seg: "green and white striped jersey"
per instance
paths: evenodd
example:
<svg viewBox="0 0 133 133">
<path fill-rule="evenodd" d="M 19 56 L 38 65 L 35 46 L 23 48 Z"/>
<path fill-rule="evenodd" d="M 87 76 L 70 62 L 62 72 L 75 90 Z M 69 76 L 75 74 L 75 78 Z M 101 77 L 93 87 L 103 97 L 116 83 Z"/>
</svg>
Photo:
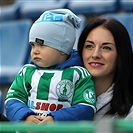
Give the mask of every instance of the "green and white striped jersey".
<svg viewBox="0 0 133 133">
<path fill-rule="evenodd" d="M 59 109 L 69 107 L 78 104 L 83 104 L 89 106 L 91 106 L 94 110 L 95 113 L 96 109 L 96 98 L 94 88 L 94 84 L 92 80 L 92 77 L 86 69 L 82 67 L 78 66 L 68 68 L 64 69 L 50 69 L 38 68 L 33 65 L 29 64 L 22 67 L 22 68 L 16 76 L 16 77 L 9 90 L 7 94 L 6 101 L 6 102 L 11 99 L 16 99 L 25 103 L 28 107 L 34 111 L 39 115 L 43 117 L 45 117 L 49 112 L 59 110 Z"/>
</svg>

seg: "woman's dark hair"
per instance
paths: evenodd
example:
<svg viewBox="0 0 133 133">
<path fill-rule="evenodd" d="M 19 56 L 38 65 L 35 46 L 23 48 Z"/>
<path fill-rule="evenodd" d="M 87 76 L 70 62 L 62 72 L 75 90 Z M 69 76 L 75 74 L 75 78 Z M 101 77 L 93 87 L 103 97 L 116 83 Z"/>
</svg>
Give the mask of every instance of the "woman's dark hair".
<svg viewBox="0 0 133 133">
<path fill-rule="evenodd" d="M 131 41 L 128 33 L 126 28 L 117 20 L 114 18 L 108 18 L 98 17 L 90 20 L 82 32 L 79 38 L 78 47 L 78 51 L 81 57 L 82 57 L 82 53 L 85 41 L 89 33 L 95 28 L 99 26 L 101 26 L 109 30 L 112 34 L 114 38 L 116 46 L 118 56 L 117 57 L 117 70 L 116 74 L 114 78 L 115 85 L 114 86 L 113 97 L 111 101 L 111 110 L 108 112 L 106 113 L 111 114 L 118 113 L 120 117 L 121 116 L 126 116 L 128 113 L 133 103 L 133 80 L 132 82 L 133 76 L 133 54 L 132 50 Z"/>
</svg>

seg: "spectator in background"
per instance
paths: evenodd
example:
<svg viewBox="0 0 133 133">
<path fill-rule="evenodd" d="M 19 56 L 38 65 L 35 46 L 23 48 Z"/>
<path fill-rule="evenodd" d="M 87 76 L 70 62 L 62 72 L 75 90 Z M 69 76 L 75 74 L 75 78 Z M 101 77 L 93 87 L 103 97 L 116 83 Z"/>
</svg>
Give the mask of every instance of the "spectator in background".
<svg viewBox="0 0 133 133">
<path fill-rule="evenodd" d="M 76 30 L 80 25 L 80 18 L 78 17 L 69 10 L 65 9 L 58 9 L 44 12 L 36 22 L 32 26 L 30 30 L 29 39 L 30 44 L 32 48 L 31 51 L 31 56 L 34 63 L 32 64 L 25 65 L 16 76 L 15 80 L 12 84 L 7 94 L 6 99 L 6 113 L 9 120 L 14 121 L 23 121 L 35 123 L 43 123 L 51 121 L 71 121 L 88 120 L 92 120 L 96 110 L 95 106 L 96 100 L 94 89 L 94 85 L 92 79 L 92 77 L 86 69 L 79 66 L 83 64 L 82 63 L 77 52 L 73 51 L 71 53 L 76 37 Z"/>
<path fill-rule="evenodd" d="M 113 18 L 108 18 L 96 17 L 88 22 L 88 23 L 82 32 L 79 39 L 78 46 L 78 51 L 83 60 L 84 66 L 93 76 L 93 77 L 97 99 L 96 108 L 97 106 L 97 112 L 95 115 L 95 120 L 99 120 L 100 119 L 106 115 L 112 115 L 115 117 L 124 117 L 128 118 L 133 119 L 133 106 L 132 108 L 133 102 L 133 59 L 132 48 L 130 38 L 128 33 L 125 27 L 117 20 Z"/>
</svg>

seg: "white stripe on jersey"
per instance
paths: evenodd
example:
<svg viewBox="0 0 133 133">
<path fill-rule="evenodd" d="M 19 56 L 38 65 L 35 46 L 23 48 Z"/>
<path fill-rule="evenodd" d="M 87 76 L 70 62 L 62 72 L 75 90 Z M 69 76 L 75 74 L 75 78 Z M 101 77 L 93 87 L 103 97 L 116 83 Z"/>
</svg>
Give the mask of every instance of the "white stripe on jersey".
<svg viewBox="0 0 133 133">
<path fill-rule="evenodd" d="M 83 78 L 90 75 L 90 73 L 84 68 L 79 66 L 75 66 L 70 68 L 76 68 L 81 71 L 82 75 L 82 79 Z"/>
<path fill-rule="evenodd" d="M 23 85 L 25 90 L 28 96 L 27 88 L 26 87 L 24 77 L 23 79 Z M 23 70 L 23 75 L 25 75 L 27 69 L 25 67 Z"/>
<path fill-rule="evenodd" d="M 58 100 L 57 97 L 58 97 L 56 93 L 56 88 L 55 90 L 56 86 L 55 88 L 55 83 L 59 83 L 57 82 L 61 81 L 62 73 L 62 71 L 57 71 L 59 70 L 55 71 L 49 71 L 49 73 L 53 72 L 54 74 L 51 80 L 51 81 L 49 89 L 49 97 L 48 95 L 49 99 L 53 99 Z M 47 72 L 48 72 L 48 71 L 47 70 Z"/>
<path fill-rule="evenodd" d="M 32 76 L 32 80 L 31 83 L 32 89 L 30 90 L 31 96 L 32 98 L 36 98 L 37 94 L 37 92 L 39 81 L 44 72 L 44 70 L 36 70 Z M 34 89 L 33 90 L 33 88 L 34 88 Z"/>
<path fill-rule="evenodd" d="M 74 75 L 75 79 L 74 77 L 73 80 L 74 86 L 76 83 L 78 79 L 79 81 L 80 76 L 78 72 L 75 70 L 74 71 Z"/>
</svg>

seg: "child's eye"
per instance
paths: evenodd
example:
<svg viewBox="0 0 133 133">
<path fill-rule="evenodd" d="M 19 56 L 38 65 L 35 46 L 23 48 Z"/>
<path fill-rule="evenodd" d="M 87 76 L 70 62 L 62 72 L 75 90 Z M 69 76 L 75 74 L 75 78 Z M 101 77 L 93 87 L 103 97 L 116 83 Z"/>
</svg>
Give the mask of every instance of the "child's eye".
<svg viewBox="0 0 133 133">
<path fill-rule="evenodd" d="M 45 45 L 41 44 L 40 44 L 41 47 Z"/>
<path fill-rule="evenodd" d="M 36 45 L 34 43 L 30 43 L 31 47 L 34 47 Z"/>
</svg>

